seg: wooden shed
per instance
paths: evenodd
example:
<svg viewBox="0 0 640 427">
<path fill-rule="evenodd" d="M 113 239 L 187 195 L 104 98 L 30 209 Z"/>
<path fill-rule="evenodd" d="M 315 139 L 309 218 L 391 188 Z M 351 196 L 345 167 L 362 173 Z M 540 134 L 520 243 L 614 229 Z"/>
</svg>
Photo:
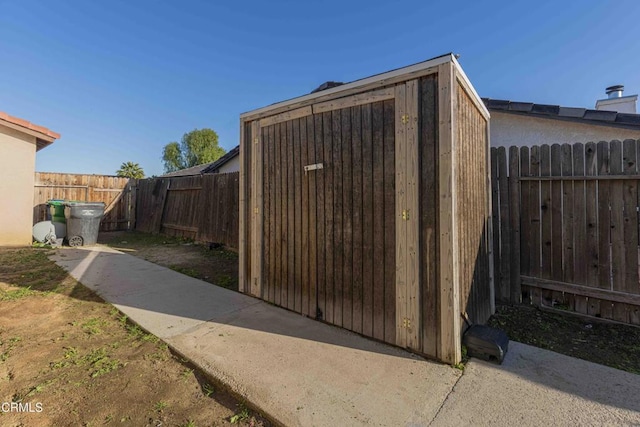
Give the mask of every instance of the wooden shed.
<svg viewBox="0 0 640 427">
<path fill-rule="evenodd" d="M 461 360 L 461 335 L 465 326 L 464 317 L 475 323 L 484 323 L 494 311 L 491 255 L 491 223 L 488 112 L 453 55 L 448 55 L 241 114 L 240 163 L 240 290 L 301 314 L 450 363 Z"/>
</svg>

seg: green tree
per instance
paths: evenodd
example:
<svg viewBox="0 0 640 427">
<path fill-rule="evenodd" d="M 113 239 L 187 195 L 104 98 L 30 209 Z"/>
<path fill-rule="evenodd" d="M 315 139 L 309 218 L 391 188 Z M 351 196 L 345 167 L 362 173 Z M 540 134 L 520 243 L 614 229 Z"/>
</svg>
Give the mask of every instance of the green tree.
<svg viewBox="0 0 640 427">
<path fill-rule="evenodd" d="M 132 178 L 137 179 L 141 179 L 145 177 L 144 171 L 143 170 L 138 163 L 128 162 L 124 162 L 116 173 L 120 177 Z"/>
<path fill-rule="evenodd" d="M 171 142 L 163 147 L 163 158 L 165 173 L 172 172 L 201 164 L 213 162 L 221 157 L 225 154 L 225 150 L 218 145 L 218 135 L 214 130 L 206 128 L 204 129 L 196 129 L 183 135 L 180 143 L 176 142 Z"/>
</svg>

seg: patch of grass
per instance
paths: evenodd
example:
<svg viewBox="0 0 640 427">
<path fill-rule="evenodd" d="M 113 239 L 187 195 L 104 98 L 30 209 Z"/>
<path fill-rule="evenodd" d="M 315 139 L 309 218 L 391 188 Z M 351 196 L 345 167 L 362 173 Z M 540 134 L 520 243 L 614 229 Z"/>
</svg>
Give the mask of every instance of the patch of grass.
<svg viewBox="0 0 640 427">
<path fill-rule="evenodd" d="M 180 377 L 181 375 L 182 379 L 186 381 L 193 373 L 193 369 L 186 368 L 181 372 Z"/>
<path fill-rule="evenodd" d="M 27 297 L 35 294 L 36 293 L 29 288 L 31 287 L 25 287 L 27 288 L 22 288 L 8 291 L 0 290 L 0 301 L 12 301 Z"/>
<path fill-rule="evenodd" d="M 224 288 L 231 289 L 235 288 L 237 284 L 235 279 L 228 275 L 221 275 L 216 281 L 216 285 L 220 286 Z"/>
<path fill-rule="evenodd" d="M 99 348 L 92 351 L 84 357 L 84 361 L 93 367 L 93 372 L 89 375 L 93 378 L 103 375 L 116 370 L 125 365 L 117 359 L 111 359 L 104 348 Z"/>
<path fill-rule="evenodd" d="M 196 425 L 194 421 L 192 420 L 187 420 L 187 422 L 186 423 L 181 425 L 181 427 L 196 427 Z"/>
<path fill-rule="evenodd" d="M 21 337 L 15 336 L 5 341 L 0 341 L 0 348 L 4 348 L 0 354 L 0 362 L 6 361 L 9 357 L 12 351 L 16 347 L 18 342 L 22 341 Z"/>
<path fill-rule="evenodd" d="M 158 401 L 154 406 L 154 410 L 158 412 L 162 412 L 162 410 L 166 408 L 169 405 L 164 401 Z"/>
<path fill-rule="evenodd" d="M 238 254 L 232 251 L 222 248 L 223 247 L 209 250 L 203 247 L 203 249 L 207 251 L 206 252 L 208 256 L 212 256 L 218 258 L 230 260 L 236 259 L 238 258 Z"/>
<path fill-rule="evenodd" d="M 215 391 L 214 387 L 210 384 L 209 383 L 205 383 L 202 388 L 202 389 L 204 393 L 207 397 L 210 397 Z"/>
<path fill-rule="evenodd" d="M 53 379 L 37 385 L 31 388 L 24 396 L 25 397 L 29 397 L 36 394 L 41 392 L 48 386 L 52 384 L 57 380 Z"/>
<path fill-rule="evenodd" d="M 229 419 L 230 423 L 235 424 L 248 420 L 250 417 L 250 413 L 248 408 L 243 403 L 239 403 L 238 405 L 237 403 L 237 409 L 235 414 Z"/>
<path fill-rule="evenodd" d="M 74 284 L 74 280 L 67 280 L 69 277 L 66 271 L 47 258 L 49 250 L 33 248 L 27 248 L 16 250 L 0 250 L 0 277 L 3 282 L 9 285 L 25 289 L 24 293 L 16 293 L 12 291 L 8 291 L 10 295 L 4 295 L 6 291 L 0 291 L 0 300 L 21 298 L 30 295 L 32 291 L 49 292 L 53 291 L 59 293 L 69 289 L 69 285 Z"/>
<path fill-rule="evenodd" d="M 200 273 L 194 269 L 189 267 L 185 267 L 176 265 L 170 265 L 169 267 L 170 269 L 185 275 L 196 278 L 200 279 L 201 277 Z"/>
<path fill-rule="evenodd" d="M 105 320 L 97 317 L 88 320 L 81 325 L 81 327 L 87 334 L 92 335 L 97 335 L 102 333 L 102 328 L 107 325 Z"/>
</svg>

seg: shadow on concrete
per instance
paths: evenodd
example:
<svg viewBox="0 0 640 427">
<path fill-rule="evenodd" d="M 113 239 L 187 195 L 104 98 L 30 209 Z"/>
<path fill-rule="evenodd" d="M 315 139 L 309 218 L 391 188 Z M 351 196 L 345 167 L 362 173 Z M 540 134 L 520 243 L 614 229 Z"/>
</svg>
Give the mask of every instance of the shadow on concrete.
<svg viewBox="0 0 640 427">
<path fill-rule="evenodd" d="M 227 325 L 280 336 L 284 336 L 391 356 L 418 360 L 422 358 L 400 349 L 367 339 L 345 330 L 318 322 L 271 305 L 249 296 L 218 287 L 146 261 L 105 247 L 61 249 L 52 258 L 79 281 L 125 313 L 143 327 L 163 339 L 168 339 L 194 330 L 205 323 Z M 509 353 L 503 365 L 489 365 L 489 370 L 495 370 L 497 374 L 515 376 L 521 378 L 520 384 L 534 383 L 540 386 L 561 391 L 594 402 L 640 412 L 640 399 L 634 398 L 640 395 L 640 376 L 524 345 L 518 352 Z M 526 401 L 520 402 L 517 396 L 508 396 L 513 405 L 529 405 Z"/>
<path fill-rule="evenodd" d="M 387 355 L 418 360 L 423 358 L 403 350 L 365 338 L 346 330 L 316 321 L 272 305 L 250 296 L 216 286 L 133 256 L 105 247 L 98 246 L 91 248 L 62 248 L 52 258 L 75 278 L 104 299 L 118 308 L 143 327 L 163 339 L 169 338 L 189 331 L 207 322 L 219 323 L 263 332 Z"/>
</svg>

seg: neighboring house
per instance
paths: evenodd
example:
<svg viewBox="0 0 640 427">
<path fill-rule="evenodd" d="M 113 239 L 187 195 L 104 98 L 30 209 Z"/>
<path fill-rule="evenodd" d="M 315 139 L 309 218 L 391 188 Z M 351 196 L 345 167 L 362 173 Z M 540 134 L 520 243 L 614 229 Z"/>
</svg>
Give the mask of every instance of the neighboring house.
<svg viewBox="0 0 640 427">
<path fill-rule="evenodd" d="M 227 153 L 204 169 L 203 173 L 223 173 L 238 172 L 240 169 L 239 149 L 239 145 L 228 152 Z"/>
<path fill-rule="evenodd" d="M 32 239 L 35 160 L 36 152 L 53 143 L 61 135 L 44 127 L 38 126 L 0 111 L 0 199 L 4 202 L 0 209 L 0 246 L 24 246 L 31 245 Z"/>
<path fill-rule="evenodd" d="M 169 173 L 163 175 L 160 177 L 171 177 L 192 176 L 204 174 L 226 173 L 233 172 L 237 172 L 240 170 L 239 153 L 239 146 L 237 146 L 231 150 L 214 162 L 203 164 Z"/>
<path fill-rule="evenodd" d="M 596 101 L 596 109 L 578 108 L 483 98 L 484 102 L 491 114 L 490 129 L 491 146 L 530 146 L 543 144 L 609 141 L 613 140 L 640 139 L 640 114 L 636 114 L 636 105 L 637 95 L 622 97 L 623 86 L 612 86 L 607 89 L 608 99 Z"/>
</svg>

